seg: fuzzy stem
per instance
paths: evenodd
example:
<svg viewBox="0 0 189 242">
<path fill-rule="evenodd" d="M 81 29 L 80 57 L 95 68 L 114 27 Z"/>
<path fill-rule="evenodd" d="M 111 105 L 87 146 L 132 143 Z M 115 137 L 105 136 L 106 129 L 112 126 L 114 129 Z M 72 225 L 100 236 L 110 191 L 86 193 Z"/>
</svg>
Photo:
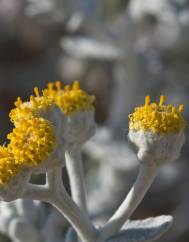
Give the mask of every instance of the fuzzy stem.
<svg viewBox="0 0 189 242">
<path fill-rule="evenodd" d="M 140 167 L 139 173 L 135 182 L 128 194 L 118 209 L 100 231 L 100 238 L 105 239 L 106 239 L 117 233 L 121 228 L 126 221 L 131 215 L 135 210 L 141 201 L 148 190 L 157 174 L 158 170 L 157 165 L 152 163 L 151 164 L 147 164 L 143 163 Z"/>
<path fill-rule="evenodd" d="M 69 196 L 66 191 L 63 185 L 62 180 L 62 168 L 57 168 L 47 174 L 47 182 L 46 186 L 39 186 L 40 188 L 38 191 L 38 185 L 29 185 L 28 188 L 29 190 L 23 196 L 24 198 L 28 198 L 32 199 L 39 200 L 50 203 L 53 206 L 69 221 L 80 237 L 83 242 L 96 242 L 97 232 L 95 228 L 92 224 L 88 217 L 74 202 Z"/>
<path fill-rule="evenodd" d="M 24 193 L 21 198 L 26 199 L 36 200 L 45 201 L 49 196 L 49 190 L 48 186 L 44 185 L 36 185 L 28 183 L 25 188 L 25 189 Z"/>
<path fill-rule="evenodd" d="M 81 239 L 86 242 L 94 242 L 96 238 L 96 231 L 95 229 L 86 215 L 86 214 L 81 212 L 81 211 L 68 195 L 66 191 L 65 190 L 58 194 L 54 194 L 54 196 L 49 199 L 49 202 L 61 212 L 68 220 L 72 225 L 77 232 Z"/>
<path fill-rule="evenodd" d="M 66 166 L 69 177 L 70 184 L 71 190 L 72 198 L 81 209 L 83 209 L 83 211 L 87 212 L 86 193 L 85 184 L 84 179 L 83 166 L 81 151 L 81 147 L 79 146 L 78 146 L 66 152 L 65 157 L 66 155 Z"/>
</svg>

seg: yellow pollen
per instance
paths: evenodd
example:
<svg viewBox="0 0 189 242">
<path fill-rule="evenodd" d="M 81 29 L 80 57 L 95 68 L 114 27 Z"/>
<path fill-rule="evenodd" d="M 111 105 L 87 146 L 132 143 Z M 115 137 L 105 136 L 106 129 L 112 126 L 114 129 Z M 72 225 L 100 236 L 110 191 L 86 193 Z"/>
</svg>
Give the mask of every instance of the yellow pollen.
<svg viewBox="0 0 189 242">
<path fill-rule="evenodd" d="M 48 121 L 42 118 L 30 118 L 32 119 L 22 120 L 17 127 L 13 129 L 12 133 L 8 134 L 7 138 L 11 141 L 10 142 L 8 148 L 11 150 L 15 160 L 15 163 L 19 165 L 31 166 L 32 167 L 37 166 L 42 163 L 52 151 L 55 144 L 55 138 L 52 124 Z"/>
<path fill-rule="evenodd" d="M 36 97 L 40 97 L 39 91 L 38 87 L 34 87 L 34 92 L 36 96 Z"/>
<path fill-rule="evenodd" d="M 134 112 L 133 113 L 129 115 L 129 129 L 135 131 L 143 130 L 144 131 L 150 131 L 154 133 L 166 134 L 171 133 L 177 133 L 186 127 L 186 123 L 183 117 L 182 118 L 183 104 L 179 105 L 178 110 L 172 105 L 164 105 L 165 97 L 166 96 L 161 96 L 160 99 L 159 104 L 157 103 L 151 103 L 150 105 L 150 97 L 146 95 L 144 106 L 140 107 L 136 107 Z"/>
<path fill-rule="evenodd" d="M 0 146 L 0 186 L 4 186 L 4 185 L 8 184 L 12 177 L 13 177 L 18 174 L 21 169 L 21 167 L 15 163 L 14 157 L 10 149 L 4 146 Z"/>
</svg>

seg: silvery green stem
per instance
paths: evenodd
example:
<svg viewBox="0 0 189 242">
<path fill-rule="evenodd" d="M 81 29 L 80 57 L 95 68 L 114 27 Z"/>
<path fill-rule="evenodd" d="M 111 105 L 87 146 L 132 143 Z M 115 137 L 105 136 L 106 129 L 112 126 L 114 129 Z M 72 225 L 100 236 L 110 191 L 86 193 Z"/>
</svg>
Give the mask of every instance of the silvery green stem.
<svg viewBox="0 0 189 242">
<path fill-rule="evenodd" d="M 138 176 L 133 186 L 124 200 L 118 209 L 100 231 L 100 236 L 103 240 L 110 237 L 118 232 L 126 221 L 131 215 L 137 207 L 142 200 L 152 183 L 158 171 L 158 166 L 154 163 L 147 164 L 143 162 L 140 166 L 140 168 Z"/>
<path fill-rule="evenodd" d="M 56 168 L 55 170 L 48 173 L 47 178 L 47 182 L 46 186 L 39 186 L 39 191 L 38 189 L 38 185 L 29 185 L 28 188 L 23 197 L 32 199 L 39 200 L 50 203 L 52 206 L 56 207 L 59 212 L 65 216 L 65 217 L 71 224 L 76 231 L 83 242 L 95 242 L 97 234 L 96 230 L 89 219 L 87 215 L 77 206 L 69 196 L 66 191 L 63 185 L 62 180 L 62 168 Z"/>
<path fill-rule="evenodd" d="M 73 148 L 68 150 L 65 155 L 66 157 L 66 165 L 70 183 L 72 198 L 76 203 L 79 207 L 83 209 L 83 211 L 87 212 L 86 193 L 84 177 L 83 168 L 82 156 L 81 151 L 81 147 L 79 146 Z"/>
</svg>

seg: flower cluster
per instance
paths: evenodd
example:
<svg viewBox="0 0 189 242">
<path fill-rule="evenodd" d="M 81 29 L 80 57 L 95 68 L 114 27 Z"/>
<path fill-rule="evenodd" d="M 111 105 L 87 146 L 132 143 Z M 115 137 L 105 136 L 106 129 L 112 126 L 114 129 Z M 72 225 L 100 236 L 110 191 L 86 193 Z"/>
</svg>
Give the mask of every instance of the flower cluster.
<svg viewBox="0 0 189 242">
<path fill-rule="evenodd" d="M 66 85 L 62 90 L 60 81 L 53 83 L 49 83 L 47 88 L 43 90 L 41 96 L 37 87 L 33 88 L 35 96 L 31 95 L 29 101 L 23 102 L 19 96 L 15 103 L 15 107 L 10 112 L 9 116 L 11 121 L 15 126 L 11 133 L 7 135 L 9 142 L 7 146 L 0 146 L 0 186 L 8 184 L 13 176 L 14 177 L 24 168 L 40 168 L 43 164 L 48 169 L 50 164 L 51 170 L 58 164 L 62 163 L 60 151 L 65 144 L 66 137 L 63 137 L 65 129 L 69 130 L 73 128 L 70 119 L 75 115 L 81 112 L 93 111 L 94 96 L 88 95 L 85 91 L 80 88 L 78 81 L 75 81 L 72 86 Z"/>
<path fill-rule="evenodd" d="M 93 135 L 95 130 L 94 113 L 94 108 L 93 106 L 95 98 L 80 88 L 78 81 L 75 81 L 71 86 L 67 85 L 62 89 L 61 83 L 58 81 L 54 83 L 49 83 L 46 89 L 42 90 L 41 96 L 37 87 L 34 88 L 35 96 L 30 96 L 30 100 L 24 103 L 19 97 L 15 103 L 15 107 L 10 113 L 10 118 L 14 126 L 12 132 L 7 135 L 9 142 L 6 146 L 0 146 L 0 197 L 5 201 L 10 201 L 20 198 L 24 198 L 35 199 L 48 202 L 55 206 L 68 220 L 81 238 L 82 241 L 104 241 L 116 234 L 131 215 L 145 195 L 157 174 L 159 167 L 166 162 L 173 161 L 178 157 L 185 139 L 184 129 L 186 124 L 182 116 L 183 105 L 179 105 L 178 109 L 171 105 L 164 105 L 165 97 L 161 95 L 159 103 L 150 103 L 150 97 L 146 96 L 145 102 L 144 106 L 135 108 L 134 112 L 129 115 L 129 138 L 138 148 L 138 159 L 141 161 L 139 174 L 136 181 L 125 199 L 107 223 L 99 230 L 95 228 L 85 213 L 87 209 L 85 194 L 85 187 L 82 168 L 81 149 L 82 145 Z M 63 185 L 62 176 L 62 168 L 66 159 L 66 167 L 70 183 L 72 200 L 68 195 Z M 46 173 L 46 180 L 45 185 L 30 184 L 29 180 L 32 173 Z"/>
</svg>

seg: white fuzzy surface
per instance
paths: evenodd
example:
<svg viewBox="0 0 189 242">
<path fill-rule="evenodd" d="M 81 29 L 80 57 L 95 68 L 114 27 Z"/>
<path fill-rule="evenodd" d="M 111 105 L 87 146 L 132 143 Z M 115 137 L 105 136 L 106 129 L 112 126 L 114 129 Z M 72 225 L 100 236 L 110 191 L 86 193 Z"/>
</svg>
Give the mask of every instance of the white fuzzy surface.
<svg viewBox="0 0 189 242">
<path fill-rule="evenodd" d="M 182 146 L 183 145 L 185 140 L 185 136 L 184 131 L 180 131 L 179 133 L 164 135 L 152 133 L 153 132 L 137 131 L 137 132 L 130 130 L 128 136 L 130 141 L 136 145 L 138 149 L 138 154 L 137 154 L 139 161 L 155 162 L 158 164 L 160 164 L 176 160 L 179 156 Z"/>
<path fill-rule="evenodd" d="M 95 110 L 91 110 L 89 111 L 85 111 L 79 112 L 74 115 L 70 116 L 67 117 L 67 128 L 66 130 L 67 132 L 65 136 L 66 142 L 68 146 L 69 147 L 75 145 L 81 145 L 84 143 L 94 135 L 95 130 L 94 111 Z"/>
<path fill-rule="evenodd" d="M 23 168 L 23 170 L 16 175 L 17 176 L 12 177 L 10 181 L 7 185 L 0 187 L 0 200 L 7 201 L 7 202 L 15 200 L 21 197 L 23 193 L 28 180 L 29 180 L 31 172 L 27 169 Z"/>
</svg>

